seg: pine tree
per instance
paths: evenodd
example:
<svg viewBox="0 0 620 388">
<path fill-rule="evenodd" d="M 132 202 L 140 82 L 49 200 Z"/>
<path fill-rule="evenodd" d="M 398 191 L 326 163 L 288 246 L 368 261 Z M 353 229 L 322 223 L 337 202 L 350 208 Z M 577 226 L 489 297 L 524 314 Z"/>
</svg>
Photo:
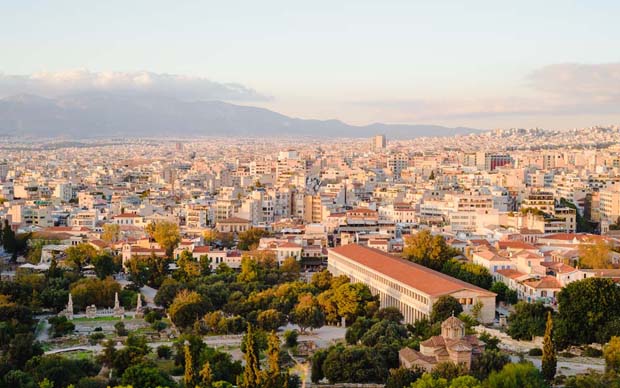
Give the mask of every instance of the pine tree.
<svg viewBox="0 0 620 388">
<path fill-rule="evenodd" d="M 206 361 L 201 370 L 199 374 L 200 374 L 202 384 L 201 387 L 204 388 L 212 388 L 213 379 L 211 366 L 210 365 L 209 361 Z"/>
<path fill-rule="evenodd" d="M 195 387 L 195 379 L 193 362 L 193 358 L 190 349 L 190 344 L 186 340 L 184 349 L 185 365 L 184 382 L 186 387 Z"/>
<path fill-rule="evenodd" d="M 248 324 L 245 347 L 245 366 L 243 374 L 243 380 L 240 385 L 241 388 L 256 388 L 260 387 L 260 368 L 257 351 L 252 325 Z"/>
<path fill-rule="evenodd" d="M 279 356 L 280 358 L 280 340 L 276 334 L 273 331 L 269 336 L 268 340 L 267 357 L 267 363 L 268 369 L 263 374 L 261 387 L 266 388 L 286 388 L 287 382 L 286 376 L 281 373 Z"/>
<path fill-rule="evenodd" d="M 433 180 L 435 180 L 435 175 L 434 170 L 432 170 L 430 176 L 429 174 L 429 178 L 428 179 L 432 181 Z"/>
<path fill-rule="evenodd" d="M 545 332 L 543 340 L 542 370 L 542 374 L 547 381 L 552 381 L 556 373 L 557 359 L 555 345 L 553 341 L 553 322 L 551 312 L 548 312 Z"/>
</svg>

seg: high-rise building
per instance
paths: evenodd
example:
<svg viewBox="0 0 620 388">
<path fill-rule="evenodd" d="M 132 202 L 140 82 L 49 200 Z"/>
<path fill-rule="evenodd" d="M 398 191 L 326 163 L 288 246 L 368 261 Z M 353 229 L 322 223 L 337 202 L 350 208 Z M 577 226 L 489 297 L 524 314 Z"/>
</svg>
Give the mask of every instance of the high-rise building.
<svg viewBox="0 0 620 388">
<path fill-rule="evenodd" d="M 375 135 L 373 138 L 372 146 L 373 150 L 378 150 L 385 149 L 386 147 L 386 139 L 385 135 Z"/>
</svg>

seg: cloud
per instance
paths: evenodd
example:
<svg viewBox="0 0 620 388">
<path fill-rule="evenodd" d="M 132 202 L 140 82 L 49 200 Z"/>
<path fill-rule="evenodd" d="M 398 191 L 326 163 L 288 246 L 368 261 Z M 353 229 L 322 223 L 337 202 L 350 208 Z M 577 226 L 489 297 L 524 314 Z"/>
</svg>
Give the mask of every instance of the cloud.
<svg viewBox="0 0 620 388">
<path fill-rule="evenodd" d="M 596 64 L 586 64 L 567 63 L 549 65 L 533 71 L 528 77 L 530 85 L 535 89 L 555 95 L 563 95 L 570 98 L 582 98 L 593 99 L 599 102 L 618 102 L 620 99 L 620 63 Z"/>
<path fill-rule="evenodd" d="M 235 83 L 221 83 L 212 81 L 207 78 L 141 71 L 137 72 L 92 72 L 85 70 L 73 70 L 58 72 L 41 72 L 28 75 L 8 75 L 0 73 L 0 97 L 4 97 L 17 94 L 33 94 L 48 97 L 53 97 L 70 94 L 89 92 L 115 92 L 142 93 L 174 97 L 184 100 L 214 100 L 237 101 L 267 101 L 271 98 L 243 85 Z"/>
<path fill-rule="evenodd" d="M 620 115 L 620 63 L 596 64 L 568 64 L 550 64 L 533 71 L 525 77 L 526 92 L 518 96 L 511 95 L 510 89 L 494 98 L 484 97 L 432 99 L 419 98 L 396 100 L 354 101 L 352 105 L 368 109 L 374 109 L 379 114 L 389 115 L 392 121 L 413 122 L 452 119 L 469 119 L 518 117 L 532 117 L 590 115 Z"/>
</svg>

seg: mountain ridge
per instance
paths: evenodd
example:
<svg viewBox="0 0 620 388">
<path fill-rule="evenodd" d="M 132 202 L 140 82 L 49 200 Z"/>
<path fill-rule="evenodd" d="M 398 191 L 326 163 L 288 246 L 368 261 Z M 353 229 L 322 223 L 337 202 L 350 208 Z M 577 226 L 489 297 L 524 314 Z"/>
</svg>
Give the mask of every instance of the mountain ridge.
<svg viewBox="0 0 620 388">
<path fill-rule="evenodd" d="M 326 137 L 367 137 L 377 134 L 384 134 L 391 138 L 403 139 L 430 136 L 444 136 L 463 135 L 480 132 L 481 130 L 463 127 L 450 128 L 436 125 L 419 125 L 375 123 L 362 126 L 350 125 L 337 119 L 323 120 L 294 118 L 264 108 L 218 101 L 184 101 L 165 96 L 144 95 L 133 93 L 82 93 L 50 98 L 29 94 L 14 95 L 0 99 L 0 133 L 22 136 L 40 136 L 45 137 L 68 136 L 79 138 L 110 136 L 249 136 L 288 136 L 292 135 Z"/>
</svg>

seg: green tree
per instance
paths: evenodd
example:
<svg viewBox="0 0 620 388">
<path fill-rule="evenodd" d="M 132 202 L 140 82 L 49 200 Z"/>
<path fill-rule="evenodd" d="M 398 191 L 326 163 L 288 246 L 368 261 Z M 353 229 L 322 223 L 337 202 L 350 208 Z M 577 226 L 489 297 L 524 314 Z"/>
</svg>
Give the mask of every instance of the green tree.
<svg viewBox="0 0 620 388">
<path fill-rule="evenodd" d="M 437 299 L 437 300 L 433 305 L 430 318 L 432 322 L 442 322 L 451 316 L 457 316 L 463 312 L 462 306 L 457 299 L 449 295 L 444 295 Z"/>
<path fill-rule="evenodd" d="M 433 377 L 446 379 L 449 382 L 456 378 L 467 374 L 467 370 L 465 366 L 461 364 L 456 364 L 450 361 L 446 361 L 439 363 L 433 368 L 432 373 Z"/>
<path fill-rule="evenodd" d="M 275 332 L 271 332 L 268 338 L 268 345 L 266 353 L 267 359 L 267 369 L 262 372 L 261 383 L 261 388 L 286 388 L 287 382 L 287 376 L 282 373 L 280 365 L 280 341 Z"/>
<path fill-rule="evenodd" d="M 420 379 L 411 384 L 410 388 L 449 388 L 448 381 L 444 378 L 439 377 L 435 377 L 429 373 L 424 373 Z"/>
<path fill-rule="evenodd" d="M 206 361 L 203 366 L 199 373 L 202 385 L 201 384 L 201 388 L 212 388 L 213 380 L 213 375 L 210 363 L 209 361 Z"/>
<path fill-rule="evenodd" d="M 293 257 L 287 257 L 282 263 L 279 268 L 282 275 L 282 280 L 288 282 L 295 281 L 299 279 L 301 270 L 301 266 L 297 260 Z"/>
<path fill-rule="evenodd" d="M 353 322 L 358 316 L 370 314 L 374 313 L 378 305 L 367 286 L 362 283 L 345 283 L 336 288 L 333 295 L 334 301 L 337 307 L 338 316 L 345 317 L 347 322 Z"/>
<path fill-rule="evenodd" d="M 275 309 L 267 309 L 258 313 L 256 321 L 258 326 L 262 329 L 266 331 L 271 331 L 276 330 L 280 327 L 286 324 L 287 320 L 286 316 L 282 313 Z"/>
<path fill-rule="evenodd" d="M 181 240 L 180 236 L 179 227 L 177 224 L 169 221 L 160 221 L 156 223 L 152 232 L 152 237 L 166 252 L 167 257 L 172 257 L 173 252 Z"/>
<path fill-rule="evenodd" d="M 311 279 L 311 284 L 321 291 L 325 291 L 331 287 L 331 283 L 333 276 L 327 269 L 314 273 Z"/>
<path fill-rule="evenodd" d="M 553 340 L 553 322 L 551 312 L 548 312 L 545 332 L 543 340 L 542 368 L 541 368 L 543 376 L 547 381 L 552 381 L 556 374 L 557 360 L 555 346 Z"/>
<path fill-rule="evenodd" d="M 107 253 L 103 253 L 97 255 L 92 258 L 91 262 L 94 267 L 94 271 L 99 279 L 104 279 L 108 277 L 121 270 L 121 266 L 118 260 L 117 260 L 111 255 Z"/>
<path fill-rule="evenodd" d="M 561 349 L 569 345 L 575 345 L 588 344 L 597 341 L 601 343 L 607 342 L 610 338 L 599 338 L 601 333 L 609 332 L 604 329 L 611 322 L 620 317 L 620 288 L 611 279 L 597 278 L 590 278 L 573 282 L 564 287 L 558 296 L 559 312 L 555 327 L 557 346 Z"/>
<path fill-rule="evenodd" d="M 307 328 L 319 328 L 323 326 L 325 322 L 325 317 L 316 300 L 311 294 L 304 294 L 299 297 L 299 301 L 292 313 L 292 321 L 298 325 L 302 333 L 305 333 Z"/>
<path fill-rule="evenodd" d="M 237 277 L 237 281 L 241 283 L 249 283 L 258 281 L 258 262 L 253 258 L 245 255 L 242 258 L 241 267 L 241 271 Z"/>
<path fill-rule="evenodd" d="M 485 383 L 485 388 L 544 388 L 548 386 L 538 369 L 530 363 L 510 363 L 505 365 L 501 371 L 491 373 Z"/>
<path fill-rule="evenodd" d="M 497 349 L 485 349 L 482 355 L 472 360 L 471 370 L 471 374 L 479 380 L 483 380 L 487 378 L 490 373 L 500 371 L 506 364 L 510 363 L 510 356 L 507 354 Z"/>
<path fill-rule="evenodd" d="M 263 229 L 257 228 L 250 228 L 246 231 L 238 233 L 238 242 L 237 247 L 241 250 L 249 250 L 256 249 L 261 238 L 269 235 L 269 233 Z"/>
<path fill-rule="evenodd" d="M 620 373 L 620 337 L 613 336 L 607 345 L 605 345 L 603 349 L 603 354 L 605 359 L 606 367 L 606 371 L 611 372 Z"/>
<path fill-rule="evenodd" d="M 170 317 L 174 324 L 182 328 L 186 328 L 190 327 L 204 315 L 209 308 L 210 302 L 195 291 L 181 290 L 176 296 L 169 308 Z"/>
<path fill-rule="evenodd" d="M 248 323 L 248 327 L 245 338 L 245 366 L 243 374 L 243 378 L 240 385 L 241 388 L 260 388 L 260 378 L 261 374 L 256 343 L 255 342 L 255 337 L 253 331 L 252 325 Z"/>
<path fill-rule="evenodd" d="M 396 369 L 390 369 L 389 374 L 384 388 L 400 388 L 409 387 L 410 385 L 421 377 L 423 373 L 420 369 L 400 367 Z"/>
<path fill-rule="evenodd" d="M 136 387 L 165 387 L 172 388 L 176 387 L 176 383 L 171 379 L 169 375 L 155 366 L 147 363 L 139 363 L 139 364 L 128 367 L 123 374 L 121 380 L 124 385 Z"/>
<path fill-rule="evenodd" d="M 190 345 L 189 341 L 186 341 L 184 347 L 185 362 L 184 371 L 184 383 L 186 387 L 194 387 L 196 384 L 196 377 L 194 373 L 194 363 L 190 349 Z"/>
<path fill-rule="evenodd" d="M 456 250 L 448 246 L 444 238 L 439 235 L 433 235 L 427 230 L 423 230 L 406 238 L 403 256 L 407 259 L 430 268 L 440 271 L 448 260 L 458 255 Z"/>
<path fill-rule="evenodd" d="M 580 267 L 585 268 L 603 269 L 612 268 L 611 256 L 612 248 L 606 241 L 597 241 L 592 244 L 581 244 L 578 246 L 580 259 L 579 260 Z"/>
<path fill-rule="evenodd" d="M 118 241 L 120 237 L 120 225 L 111 223 L 108 223 L 103 225 L 103 231 L 101 235 L 101 239 L 106 242 L 109 243 L 114 243 Z"/>
<path fill-rule="evenodd" d="M 73 270 L 81 271 L 84 266 L 90 263 L 93 258 L 97 255 L 97 251 L 92 245 L 85 243 L 81 243 L 77 245 L 69 247 L 65 251 L 66 256 L 65 263 L 70 266 Z"/>
<path fill-rule="evenodd" d="M 524 340 L 530 340 L 536 336 L 541 336 L 544 334 L 546 322 L 547 313 L 551 311 L 551 308 L 544 306 L 541 302 L 533 303 L 522 302 L 518 303 L 514 306 L 515 310 L 508 318 L 508 327 L 507 332 L 513 339 Z"/>
</svg>

